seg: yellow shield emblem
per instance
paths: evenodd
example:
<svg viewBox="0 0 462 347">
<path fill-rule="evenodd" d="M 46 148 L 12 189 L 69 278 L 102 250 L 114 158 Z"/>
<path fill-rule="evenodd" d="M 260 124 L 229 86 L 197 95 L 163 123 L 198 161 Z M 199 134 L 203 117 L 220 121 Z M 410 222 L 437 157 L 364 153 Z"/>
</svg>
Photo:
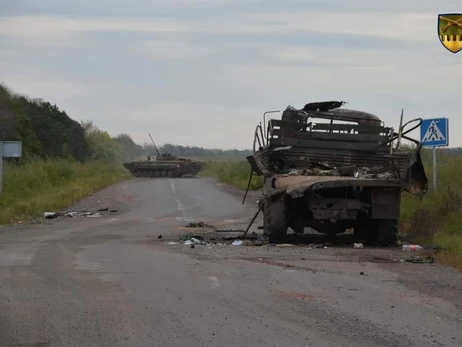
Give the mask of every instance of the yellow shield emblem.
<svg viewBox="0 0 462 347">
<path fill-rule="evenodd" d="M 462 50 L 462 14 L 438 14 L 438 34 L 440 41 L 446 49 L 453 53 L 456 53 Z"/>
</svg>

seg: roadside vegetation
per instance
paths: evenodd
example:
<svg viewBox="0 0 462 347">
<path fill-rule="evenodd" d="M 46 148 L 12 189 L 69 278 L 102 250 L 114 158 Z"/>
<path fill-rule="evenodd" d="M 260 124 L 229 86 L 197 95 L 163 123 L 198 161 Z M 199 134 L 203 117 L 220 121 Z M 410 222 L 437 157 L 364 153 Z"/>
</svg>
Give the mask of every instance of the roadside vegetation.
<svg viewBox="0 0 462 347">
<path fill-rule="evenodd" d="M 438 255 L 440 261 L 456 267 L 462 271 L 462 155 L 456 151 L 437 150 L 437 187 L 436 192 L 433 188 L 432 155 L 431 150 L 424 150 L 423 158 L 429 182 L 429 192 L 421 199 L 403 193 L 401 221 L 401 231 L 409 236 L 414 243 L 423 244 L 434 244 L 442 248 Z"/>
<path fill-rule="evenodd" d="M 433 190 L 432 151 L 424 149 L 423 154 L 423 159 L 429 183 L 429 191 L 421 200 L 407 193 L 402 194 L 400 229 L 402 233 L 408 236 L 413 243 L 425 245 L 429 244 L 438 245 L 442 249 L 438 253 L 438 260 L 446 264 L 454 266 L 462 270 L 462 153 L 456 149 L 437 151 L 437 191 Z M 211 161 L 201 174 L 215 178 L 222 182 L 244 189 L 246 188 L 250 171 L 250 165 L 245 161 L 229 161 L 223 162 Z M 254 176 L 250 189 L 255 190 L 261 188 L 263 182 L 262 178 Z"/>
<path fill-rule="evenodd" d="M 73 203 L 105 187 L 127 178 L 128 174 L 117 166 L 113 164 L 107 164 L 95 162 L 86 163 L 72 162 L 62 159 L 39 160 L 35 159 L 21 165 L 5 164 L 4 189 L 0 196 L 0 225 L 26 220 L 30 217 L 38 216 L 47 211 L 51 212 L 68 207 Z"/>
<path fill-rule="evenodd" d="M 237 187 L 241 189 L 246 189 L 247 187 L 250 174 L 250 166 L 248 162 L 244 160 L 235 161 L 231 160 L 214 161 L 210 159 L 204 169 L 200 174 L 204 176 L 212 177 L 218 179 L 218 181 Z M 251 183 L 250 190 L 256 190 L 262 187 L 263 181 L 263 177 L 253 175 Z"/>
<path fill-rule="evenodd" d="M 124 179 L 131 177 L 121 164 L 125 161 L 134 160 L 147 155 L 155 155 L 156 151 L 153 145 L 147 141 L 142 145 L 136 144 L 128 134 L 123 133 L 113 136 L 97 127 L 92 121 L 77 122 L 56 105 L 38 98 L 31 98 L 14 92 L 4 85 L 0 84 L 0 141 L 22 141 L 22 158 L 4 158 L 3 190 L 0 194 L 0 225 L 26 220 L 40 215 L 44 212 L 66 208 L 73 203 L 105 187 Z M 166 144 L 159 147 L 160 152 L 168 152 L 174 155 L 186 157 L 233 158 L 244 158 L 251 151 L 208 149 L 195 147 Z"/>
</svg>

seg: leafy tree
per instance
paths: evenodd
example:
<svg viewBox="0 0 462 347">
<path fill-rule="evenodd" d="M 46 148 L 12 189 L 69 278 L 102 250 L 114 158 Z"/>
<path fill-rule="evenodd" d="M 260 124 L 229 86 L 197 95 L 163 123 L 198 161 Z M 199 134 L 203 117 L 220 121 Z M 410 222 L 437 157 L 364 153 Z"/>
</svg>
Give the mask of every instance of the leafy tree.
<svg viewBox="0 0 462 347">
<path fill-rule="evenodd" d="M 85 140 L 88 145 L 89 149 L 89 160 L 105 162 L 107 163 L 120 161 L 123 159 L 121 155 L 121 146 L 105 131 L 100 130 L 99 128 L 94 125 L 92 121 L 82 121 L 81 125 L 84 131 Z"/>
</svg>

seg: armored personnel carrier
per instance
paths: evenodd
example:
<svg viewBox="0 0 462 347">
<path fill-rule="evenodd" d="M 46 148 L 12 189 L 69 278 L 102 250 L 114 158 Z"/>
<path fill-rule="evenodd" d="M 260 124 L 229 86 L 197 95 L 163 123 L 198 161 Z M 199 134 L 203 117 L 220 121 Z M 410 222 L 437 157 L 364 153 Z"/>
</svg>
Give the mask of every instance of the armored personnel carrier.
<svg viewBox="0 0 462 347">
<path fill-rule="evenodd" d="M 384 246 L 396 244 L 400 211 L 401 193 L 405 192 L 422 197 L 427 191 L 428 182 L 421 159 L 421 143 L 406 135 L 418 127 L 422 120 L 418 118 L 403 124 L 403 113 L 398 131 L 386 126 L 377 116 L 361 111 L 341 109 L 343 102 L 329 101 L 306 104 L 303 109 L 296 109 L 290 106 L 283 111 L 281 119 L 270 119 L 265 130 L 258 124 L 254 136 L 254 155 L 247 157 L 251 167 L 251 172 L 264 177 L 263 196 L 262 203 L 264 231 L 270 242 L 281 242 L 290 227 L 296 233 L 303 233 L 306 226 L 332 236 L 353 228 L 356 235 L 370 243 Z M 403 139 L 413 142 L 415 147 L 402 148 L 401 143 Z"/>
<path fill-rule="evenodd" d="M 157 148 L 150 134 L 149 135 L 153 143 L 154 147 L 157 152 L 157 157 L 153 160 L 149 155 L 146 160 L 124 162 L 123 165 L 133 176 L 138 177 L 182 177 L 195 176 L 200 172 L 204 165 L 204 163 L 200 161 L 177 157 L 167 153 L 161 154 Z"/>
</svg>

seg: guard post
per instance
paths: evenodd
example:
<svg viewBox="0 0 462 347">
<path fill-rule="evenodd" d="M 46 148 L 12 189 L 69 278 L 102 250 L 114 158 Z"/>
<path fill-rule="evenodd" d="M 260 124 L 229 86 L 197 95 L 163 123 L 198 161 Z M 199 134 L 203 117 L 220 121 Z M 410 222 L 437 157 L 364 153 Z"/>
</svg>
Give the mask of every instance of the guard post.
<svg viewBox="0 0 462 347">
<path fill-rule="evenodd" d="M 431 119 L 426 119 L 422 120 L 420 131 L 421 136 L 421 142 L 424 147 L 433 147 L 433 187 L 435 194 L 437 188 L 436 147 L 444 147 L 449 145 L 449 123 L 447 118 L 433 118 Z"/>
<path fill-rule="evenodd" d="M 3 158 L 14 158 L 12 157 L 18 158 L 22 157 L 22 142 L 20 141 L 0 141 L 0 192 L 4 191 L 3 190 Z"/>
</svg>

